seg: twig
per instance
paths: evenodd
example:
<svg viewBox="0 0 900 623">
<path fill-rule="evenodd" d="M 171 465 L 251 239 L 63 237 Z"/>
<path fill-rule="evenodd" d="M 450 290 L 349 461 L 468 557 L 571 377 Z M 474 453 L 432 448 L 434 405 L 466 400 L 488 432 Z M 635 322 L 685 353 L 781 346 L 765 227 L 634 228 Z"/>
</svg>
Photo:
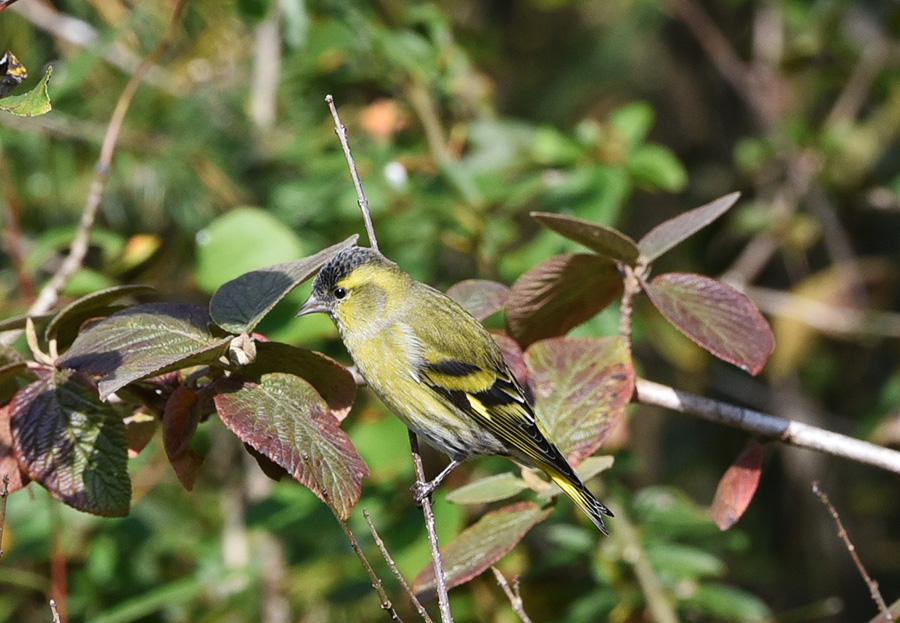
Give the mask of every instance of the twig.
<svg viewBox="0 0 900 623">
<path fill-rule="evenodd" d="M 42 289 L 36 299 L 27 312 L 28 316 L 38 315 L 49 311 L 58 300 L 60 293 L 74 273 L 80 268 L 88 250 L 90 233 L 94 223 L 110 168 L 120 129 L 134 95 L 144 76 L 170 45 L 175 35 L 187 0 L 178 0 L 175 5 L 167 33 L 142 62 L 131 76 L 117 102 L 106 131 L 97 164 L 95 166 L 94 177 L 82 213 L 78 229 L 67 256 L 50 280 Z M 19 333 L 11 332 L 4 336 L 3 343 L 10 344 L 18 338 Z"/>
<path fill-rule="evenodd" d="M 717 401 L 642 379 L 636 379 L 636 401 L 642 404 L 654 405 L 697 416 L 710 421 L 731 426 L 766 437 L 776 439 L 787 444 L 853 460 L 900 474 L 900 452 L 844 435 L 802 423 Z"/>
<path fill-rule="evenodd" d="M 623 276 L 624 290 L 620 310 L 620 316 L 619 337 L 624 341 L 629 352 L 631 352 L 632 346 L 632 330 L 633 302 L 636 295 L 641 292 L 641 281 L 647 270 L 646 264 L 642 263 L 635 267 L 620 263 L 619 268 Z"/>
<path fill-rule="evenodd" d="M 358 198 L 358 204 L 362 213 L 370 245 L 375 251 L 379 251 L 373 225 L 368 207 L 368 202 L 361 184 L 355 162 L 352 156 L 348 141 L 346 128 L 341 122 L 335 105 L 333 95 L 326 95 L 325 101 L 328 105 L 335 123 L 335 130 L 340 142 L 349 167 L 351 176 Z"/>
<path fill-rule="evenodd" d="M 433 621 L 428 613 L 416 596 L 397 567 L 394 561 L 390 555 L 382 539 L 378 533 L 371 519 L 369 512 L 364 509 L 363 512 L 364 517 L 369 527 L 375 543 L 389 567 L 398 581 L 409 597 L 412 604 L 419 614 L 422 619 L 427 623 L 433 623 Z"/>
<path fill-rule="evenodd" d="M 301 458 L 307 464 L 307 468 L 312 475 L 314 482 L 322 497 L 348 539 L 353 550 L 359 559 L 371 581 L 373 587 L 381 600 L 381 608 L 388 613 L 392 621 L 402 623 L 402 620 L 394 608 L 384 589 L 383 585 L 362 550 L 355 536 L 347 523 L 342 517 L 333 503 L 330 493 L 320 482 L 313 467 L 311 459 L 307 452 L 303 452 Z"/>
<path fill-rule="evenodd" d="M 835 523 L 838 530 L 838 535 L 844 543 L 864 581 L 867 585 L 871 595 L 882 615 L 888 621 L 892 621 L 891 615 L 878 587 L 878 583 L 869 576 L 852 543 L 842 523 L 836 510 L 825 493 L 819 486 L 818 482 L 813 481 L 812 490 L 826 507 Z"/>
<path fill-rule="evenodd" d="M 431 494 L 422 498 L 422 508 L 432 554 L 432 562 L 435 576 L 437 596 L 441 613 L 442 623 L 452 623 L 453 619 L 449 603 L 449 599 L 443 567 L 443 563 L 439 547 L 435 524 L 435 520 L 431 503 Z M 410 430 L 409 435 L 410 445 L 414 464 L 417 484 L 420 488 L 427 484 L 416 434 Z"/>
<path fill-rule="evenodd" d="M 646 601 L 647 607 L 651 615 L 649 619 L 658 623 L 678 623 L 678 617 L 673 606 L 673 600 L 666 592 L 661 581 L 649 560 L 646 551 L 641 543 L 639 533 L 628 517 L 625 509 L 612 502 L 609 506 L 616 516 L 616 528 L 612 533 L 614 541 L 618 544 L 622 552 L 622 558 L 631 565 L 635 578 L 640 586 Z"/>
<path fill-rule="evenodd" d="M 61 623 L 61 619 L 56 603 L 54 599 L 49 599 L 49 605 L 51 610 L 52 616 L 52 623 Z"/>
<path fill-rule="evenodd" d="M 4 528 L 5 524 L 6 507 L 9 494 L 8 486 L 10 481 L 10 477 L 8 474 L 4 474 L 2 478 L 2 489 L 0 489 L 0 558 L 1 560 L 5 553 L 2 548 Z"/>
<path fill-rule="evenodd" d="M 531 619 L 524 610 L 523 604 L 519 590 L 518 576 L 515 580 L 512 588 L 503 574 L 494 565 L 490 568 L 494 574 L 498 584 L 504 592 L 508 598 L 514 611 L 524 623 L 532 623 Z"/>
</svg>

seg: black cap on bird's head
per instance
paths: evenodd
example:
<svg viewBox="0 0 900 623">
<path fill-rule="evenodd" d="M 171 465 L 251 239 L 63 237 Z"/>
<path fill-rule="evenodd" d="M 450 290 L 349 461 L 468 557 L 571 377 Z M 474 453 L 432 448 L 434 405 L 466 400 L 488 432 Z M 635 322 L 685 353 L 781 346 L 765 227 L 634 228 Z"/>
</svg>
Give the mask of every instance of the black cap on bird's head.
<svg viewBox="0 0 900 623">
<path fill-rule="evenodd" d="M 354 246 L 341 251 L 328 260 L 321 268 L 313 283 L 312 292 L 307 300 L 298 311 L 297 316 L 313 313 L 330 313 L 334 302 L 343 298 L 341 291 L 337 284 L 359 266 L 376 263 L 394 264 L 377 251 L 367 247 Z"/>
</svg>

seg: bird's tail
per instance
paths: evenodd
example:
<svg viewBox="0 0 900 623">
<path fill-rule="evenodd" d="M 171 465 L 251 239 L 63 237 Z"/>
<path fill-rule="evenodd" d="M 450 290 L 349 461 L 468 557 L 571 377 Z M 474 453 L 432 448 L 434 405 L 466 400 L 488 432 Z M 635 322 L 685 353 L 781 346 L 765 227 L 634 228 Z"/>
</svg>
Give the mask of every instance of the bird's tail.
<svg viewBox="0 0 900 623">
<path fill-rule="evenodd" d="M 613 513 L 589 491 L 573 472 L 564 474 L 557 466 L 544 464 L 540 466 L 563 491 L 591 520 L 604 535 L 609 535 L 602 516 L 613 517 Z"/>
</svg>

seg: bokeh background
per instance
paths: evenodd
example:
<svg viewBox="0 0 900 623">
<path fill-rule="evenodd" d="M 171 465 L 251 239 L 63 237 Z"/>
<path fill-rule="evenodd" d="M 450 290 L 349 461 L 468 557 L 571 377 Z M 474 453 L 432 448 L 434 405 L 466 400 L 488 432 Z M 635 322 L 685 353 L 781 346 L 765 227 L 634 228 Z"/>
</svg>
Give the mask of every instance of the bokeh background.
<svg viewBox="0 0 900 623">
<path fill-rule="evenodd" d="M 161 300 L 205 303 L 218 285 L 252 268 L 309 255 L 362 229 L 356 198 L 323 97 L 333 93 L 348 130 L 383 251 L 415 276 L 444 289 L 463 278 L 489 278 L 510 284 L 528 267 L 577 245 L 541 229 L 527 215 L 532 210 L 566 213 L 618 228 L 636 239 L 660 221 L 737 189 L 744 195 L 730 214 L 662 258 L 656 268 L 720 276 L 747 291 L 771 320 L 779 346 L 758 379 L 705 355 L 639 300 L 635 325 L 635 359 L 642 377 L 884 444 L 900 446 L 897 289 L 900 231 L 900 5 L 847 0 L 491 1 L 190 0 L 168 49 L 138 90 L 125 120 L 85 266 L 66 288 L 66 298 L 123 282 L 153 284 Z M 194 491 L 183 491 L 157 438 L 131 464 L 135 504 L 127 519 L 99 519 L 64 508 L 35 485 L 9 498 L 0 566 L 0 621 L 49 622 L 48 596 L 56 596 L 69 620 L 97 622 L 386 621 L 367 579 L 326 507 L 296 482 L 269 482 L 222 424 L 210 419 L 194 440 L 206 459 Z M 636 406 L 606 447 L 616 464 L 602 479 L 604 494 L 627 509 L 626 523 L 682 621 L 864 621 L 876 615 L 875 605 L 811 485 L 817 480 L 831 497 L 867 568 L 890 603 L 900 597 L 900 477 L 830 456 L 768 444 L 759 492 L 737 527 L 720 534 L 706 514 L 720 476 L 748 442 L 747 434 L 661 410 Z M 0 14 L 0 50 L 10 49 L 29 70 L 28 89 L 51 64 L 53 113 L 25 120 L 0 112 L 0 178 L 3 230 L 0 252 L 0 309 L 3 319 L 22 312 L 64 256 L 84 205 L 107 122 L 131 72 L 167 31 L 172 2 L 22 0 Z M 520 575 L 526 609 L 535 621 L 649 621 L 644 590 L 621 538 L 603 539 L 565 502 L 499 565 L 508 576 Z M 424 527 L 407 489 L 413 479 L 404 428 L 365 392 L 345 426 L 372 471 L 359 506 L 369 509 L 401 571 L 411 579 L 429 560 Z M 268 337 L 346 358 L 327 318 L 293 319 L 303 287 L 276 309 L 260 328 Z M 517 621 L 488 573 L 450 595 L 458 621 Z M 436 502 L 439 532 L 445 541 L 486 510 L 446 503 L 440 490 Z M 351 522 L 405 619 L 415 620 L 357 513 Z M 509 464 L 484 458 L 455 471 L 445 490 Z M 574 331 L 585 336 L 615 334 L 619 315 L 614 307 Z"/>
</svg>

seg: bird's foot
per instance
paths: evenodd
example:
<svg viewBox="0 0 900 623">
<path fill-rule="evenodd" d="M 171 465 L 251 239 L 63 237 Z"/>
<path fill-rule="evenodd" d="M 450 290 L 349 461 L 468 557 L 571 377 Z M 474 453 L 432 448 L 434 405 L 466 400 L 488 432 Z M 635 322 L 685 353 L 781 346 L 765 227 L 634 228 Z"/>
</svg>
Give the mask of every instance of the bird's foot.
<svg viewBox="0 0 900 623">
<path fill-rule="evenodd" d="M 418 507 L 421 507 L 426 499 L 429 498 L 440 482 L 434 482 L 436 481 L 426 482 L 418 481 L 410 488 L 413 494 L 415 502 Z"/>
</svg>

